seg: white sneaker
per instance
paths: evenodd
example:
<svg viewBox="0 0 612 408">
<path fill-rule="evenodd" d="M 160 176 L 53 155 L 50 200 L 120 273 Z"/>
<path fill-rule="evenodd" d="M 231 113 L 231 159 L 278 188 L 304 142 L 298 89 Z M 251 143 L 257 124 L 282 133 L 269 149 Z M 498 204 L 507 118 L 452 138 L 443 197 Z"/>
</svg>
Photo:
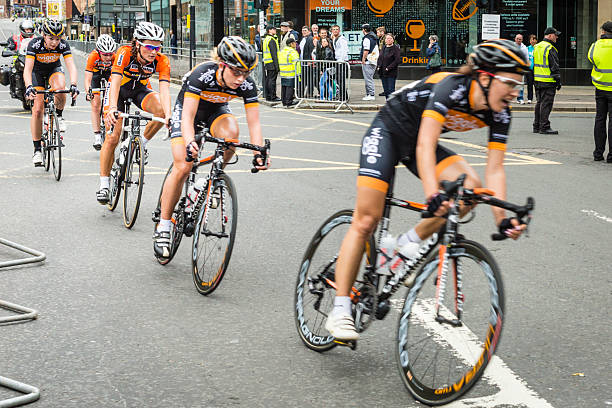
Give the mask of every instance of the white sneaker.
<svg viewBox="0 0 612 408">
<path fill-rule="evenodd" d="M 525 103 L 524 100 L 519 100 L 520 101 L 518 101 L 520 105 L 521 103 L 521 105 Z"/>
<path fill-rule="evenodd" d="M 532 102 L 532 100 L 527 100 L 527 104 L 531 104 Z"/>
<path fill-rule="evenodd" d="M 43 159 L 41 151 L 35 151 L 32 158 L 33 163 L 35 167 L 39 167 L 43 166 Z"/>
<path fill-rule="evenodd" d="M 59 128 L 60 132 L 66 132 L 67 128 L 65 121 L 66 120 L 62 117 L 58 117 Z"/>
<path fill-rule="evenodd" d="M 371 95 L 367 95 L 361 99 L 364 101 L 370 101 L 375 100 L 375 96 Z"/>
<path fill-rule="evenodd" d="M 332 312 L 328 317 L 325 324 L 325 329 L 335 338 L 343 340 L 358 340 L 359 335 L 355 328 L 354 320 L 352 316 L 343 312 L 338 312 L 336 313 Z"/>
</svg>

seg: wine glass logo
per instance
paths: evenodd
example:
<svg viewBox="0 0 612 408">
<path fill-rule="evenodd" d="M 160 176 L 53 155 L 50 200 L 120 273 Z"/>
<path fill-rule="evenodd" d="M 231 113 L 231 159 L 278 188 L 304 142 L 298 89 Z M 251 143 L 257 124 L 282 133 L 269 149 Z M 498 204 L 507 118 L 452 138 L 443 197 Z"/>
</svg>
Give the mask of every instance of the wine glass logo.
<svg viewBox="0 0 612 408">
<path fill-rule="evenodd" d="M 394 0 L 367 0 L 367 6 L 377 17 L 381 17 L 390 10 L 391 10 L 394 5 Z"/>
<path fill-rule="evenodd" d="M 420 51 L 420 48 L 418 48 L 417 40 L 423 36 L 425 32 L 425 26 L 423 20 L 409 20 L 406 24 L 405 30 L 408 36 L 414 40 L 413 48 L 408 51 Z"/>
</svg>

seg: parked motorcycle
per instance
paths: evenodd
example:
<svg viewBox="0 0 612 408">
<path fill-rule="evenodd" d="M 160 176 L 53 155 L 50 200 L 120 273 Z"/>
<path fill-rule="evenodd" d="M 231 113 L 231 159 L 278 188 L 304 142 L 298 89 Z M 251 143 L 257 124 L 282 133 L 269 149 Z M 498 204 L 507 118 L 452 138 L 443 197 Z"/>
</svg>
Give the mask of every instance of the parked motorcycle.
<svg viewBox="0 0 612 408">
<path fill-rule="evenodd" d="M 9 86 L 10 94 L 13 99 L 21 100 L 23 109 L 27 110 L 31 110 L 31 102 L 26 99 L 25 94 L 25 84 L 23 78 L 23 74 L 25 63 L 25 53 L 17 52 L 5 48 L 2 52 L 2 57 L 12 57 L 12 62 L 8 65 L 0 65 L 0 85 Z M 7 42 L 0 42 L 0 46 L 6 46 Z"/>
</svg>

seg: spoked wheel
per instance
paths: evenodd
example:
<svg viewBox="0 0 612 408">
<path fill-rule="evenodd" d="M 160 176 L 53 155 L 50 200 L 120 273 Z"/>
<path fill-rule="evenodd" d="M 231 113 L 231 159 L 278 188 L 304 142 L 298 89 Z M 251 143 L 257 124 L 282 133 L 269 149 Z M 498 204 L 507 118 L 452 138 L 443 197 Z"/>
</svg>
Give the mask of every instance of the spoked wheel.
<svg viewBox="0 0 612 408">
<path fill-rule="evenodd" d="M 48 147 L 47 147 L 49 143 L 48 138 L 48 134 L 43 134 L 42 138 L 41 139 L 41 148 L 42 158 L 43 164 L 45 171 L 49 171 L 50 167 L 50 153 Z"/>
<path fill-rule="evenodd" d="M 324 324 L 328 315 L 332 310 L 336 293 L 335 272 L 339 249 L 352 221 L 353 210 L 343 210 L 334 214 L 323 223 L 312 239 L 304 255 L 298 275 L 295 291 L 295 320 L 298 332 L 302 340 L 307 347 L 318 352 L 326 351 L 337 345 L 334 341 L 334 337 L 325 329 Z M 363 277 L 366 266 L 371 264 L 375 258 L 376 251 L 373 238 L 366 245 L 366 255 L 360 265 L 356 286 L 360 286 L 363 281 Z"/>
<path fill-rule="evenodd" d="M 118 204 L 121 191 L 122 187 L 122 183 L 123 177 L 121 173 L 121 167 L 113 159 L 113 162 L 110 174 L 110 183 L 109 190 L 110 194 L 109 201 L 107 207 L 110 211 L 114 211 Z"/>
<path fill-rule="evenodd" d="M 53 115 L 49 125 L 50 144 L 49 149 L 50 161 L 52 162 L 54 175 L 56 180 L 59 181 L 61 177 L 62 166 L 61 139 L 61 134 L 59 128 L 59 122 L 57 116 Z"/>
<path fill-rule="evenodd" d="M 184 213 L 179 207 L 174 209 L 171 220 L 172 222 L 172 227 L 170 233 L 170 256 L 167 258 L 163 258 L 156 255 L 157 261 L 162 265 L 166 265 L 172 260 L 178 249 L 183 236 L 184 220 Z M 171 164 L 163 180 L 157 202 L 156 208 L 154 212 L 154 233 L 157 229 L 161 213 L 161 198 L 165 182 L 172 170 L 173 165 Z"/>
<path fill-rule="evenodd" d="M 415 280 L 406 296 L 398 327 L 398 341 L 396 351 L 401 376 L 407 388 L 416 399 L 428 405 L 443 405 L 459 398 L 474 386 L 482 375 L 496 348 L 501 334 L 504 305 L 503 287 L 499 268 L 490 253 L 479 244 L 471 241 L 460 241 L 448 250 L 448 270 L 446 282 L 436 285 L 438 279 L 439 253 L 435 251 L 418 271 Z M 444 292 L 443 302 L 436 302 L 436 295 Z"/>
<path fill-rule="evenodd" d="M 126 158 L 125 176 L 123 182 L 124 197 L 123 200 L 123 213 L 124 225 L 128 228 L 132 228 L 135 223 L 139 209 L 144 181 L 144 149 L 139 136 L 133 139 L 129 146 Z"/>
<path fill-rule="evenodd" d="M 232 180 L 225 174 L 221 174 L 211 185 L 209 181 L 206 187 L 206 193 L 203 197 L 204 201 L 197 216 L 192 246 L 192 270 L 194 283 L 199 293 L 203 295 L 209 295 L 217 288 L 223 278 L 229 263 L 235 239 L 238 209 L 235 190 Z"/>
</svg>

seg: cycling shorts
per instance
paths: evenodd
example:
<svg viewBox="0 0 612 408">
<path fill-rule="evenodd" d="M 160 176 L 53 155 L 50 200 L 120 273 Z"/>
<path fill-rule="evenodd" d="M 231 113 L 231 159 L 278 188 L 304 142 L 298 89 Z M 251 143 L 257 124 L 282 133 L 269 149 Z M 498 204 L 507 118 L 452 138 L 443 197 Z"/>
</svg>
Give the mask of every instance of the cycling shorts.
<svg viewBox="0 0 612 408">
<path fill-rule="evenodd" d="M 228 104 L 224 103 L 225 104 L 210 104 L 210 106 L 205 109 L 198 109 L 194 122 L 194 131 L 197 132 L 199 127 L 203 126 L 208 127 L 210 132 L 213 137 L 216 137 L 212 128 L 216 121 L 229 116 L 233 117 L 234 116 Z M 173 144 L 176 143 L 184 143 L 181 132 L 182 113 L 183 107 L 181 103 L 178 100 L 175 104 L 171 120 L 172 124 L 170 136 Z M 229 141 L 238 142 L 238 140 L 232 139 L 234 140 L 226 139 Z"/>
<path fill-rule="evenodd" d="M 416 160 L 416 142 L 407 141 L 405 135 L 400 136 L 391 133 L 378 114 L 363 138 L 362 143 L 357 185 L 373 188 L 386 193 L 389 185 L 394 176 L 396 166 L 400 161 L 415 175 L 419 177 Z M 437 177 L 447 166 L 464 159 L 449 149 L 438 144 L 436 150 L 436 173 Z"/>
<path fill-rule="evenodd" d="M 32 69 L 32 86 L 37 90 L 45 90 L 49 82 L 50 78 L 54 75 L 58 74 L 64 75 L 64 67 L 60 64 L 52 67 L 48 69 Z"/>
<path fill-rule="evenodd" d="M 146 110 L 143 106 L 144 101 L 152 95 L 157 93 L 147 86 L 141 84 L 134 87 L 135 88 L 121 86 L 119 90 L 119 95 L 117 101 L 117 110 L 120 112 L 125 112 L 125 102 L 131 98 L 133 103 L 141 110 Z M 110 105 L 110 87 L 111 83 L 110 80 L 107 84 L 107 89 L 105 93 L 104 104 L 104 111 L 107 112 Z"/>
<path fill-rule="evenodd" d="M 105 74 L 102 70 L 97 72 L 93 72 L 93 74 L 90 87 L 92 88 L 93 92 L 93 94 L 98 94 L 100 93 L 101 85 L 101 79 L 104 78 L 106 79 L 108 84 L 110 75 L 110 71 L 106 71 L 106 73 Z"/>
</svg>

